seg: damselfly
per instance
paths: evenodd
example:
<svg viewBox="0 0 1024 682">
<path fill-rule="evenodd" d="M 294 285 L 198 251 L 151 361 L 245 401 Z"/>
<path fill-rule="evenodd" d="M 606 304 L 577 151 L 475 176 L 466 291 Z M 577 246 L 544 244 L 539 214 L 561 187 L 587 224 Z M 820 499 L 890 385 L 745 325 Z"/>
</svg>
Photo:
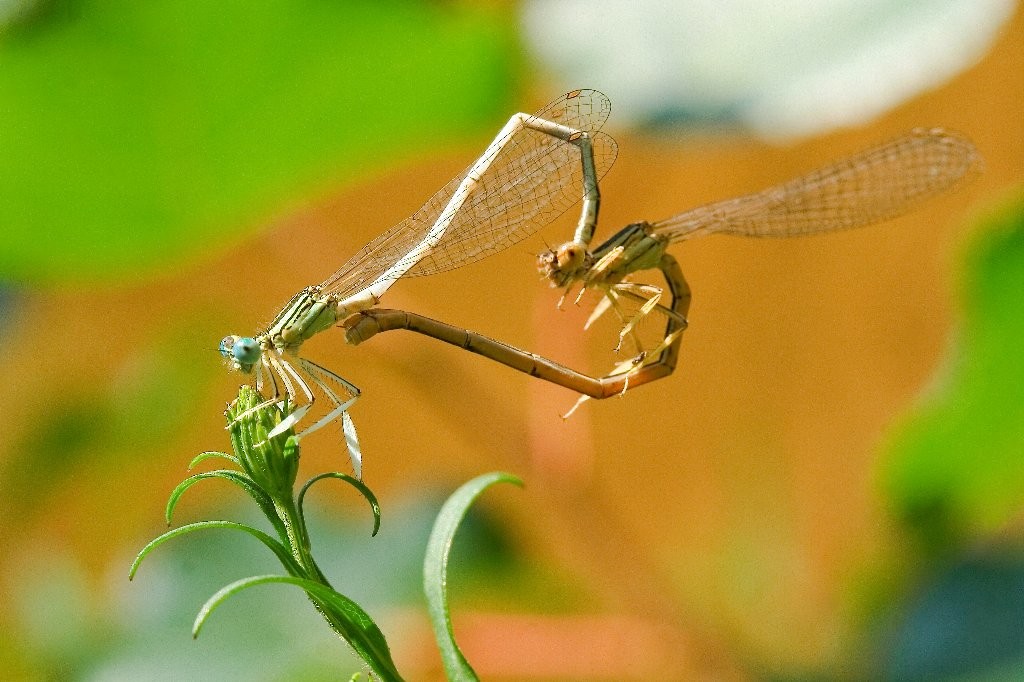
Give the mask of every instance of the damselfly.
<svg viewBox="0 0 1024 682">
<path fill-rule="evenodd" d="M 253 410 L 286 399 L 295 406 L 293 413 L 271 432 L 272 437 L 300 423 L 321 396 L 331 404 L 328 410 L 298 432 L 300 438 L 340 419 L 356 475 L 361 473 L 361 459 L 356 432 L 348 411 L 360 394 L 359 389 L 338 374 L 298 355 L 303 342 L 358 312 L 373 308 L 398 278 L 433 274 L 463 266 L 502 250 L 527 237 L 582 199 L 582 207 L 574 238 L 584 244 L 591 240 L 599 209 L 598 180 L 613 163 L 617 149 L 613 139 L 599 131 L 610 111 L 609 99 L 595 90 L 575 90 L 563 96 L 533 115 L 514 114 L 480 158 L 431 197 L 419 211 L 370 242 L 321 285 L 308 287 L 295 295 L 265 331 L 252 337 L 229 335 L 220 342 L 220 351 L 232 368 L 253 376 L 256 387 L 267 400 Z"/>
<path fill-rule="evenodd" d="M 578 298 L 587 289 L 598 289 L 603 295 L 586 326 L 610 308 L 618 314 L 622 325 L 618 345 L 628 336 L 636 346 L 636 355 L 614 367 L 612 374 L 636 375 L 651 363 L 662 364 L 667 356 L 663 351 L 677 341 L 687 322 L 676 312 L 659 304 L 664 292 L 660 286 L 630 281 L 632 274 L 659 268 L 671 291 L 689 290 L 673 257 L 667 253 L 668 245 L 698 236 L 718 233 L 755 237 L 793 237 L 865 226 L 901 216 L 926 199 L 950 191 L 975 174 L 982 162 L 975 145 L 959 134 L 940 129 L 916 129 L 890 141 L 865 150 L 797 178 L 756 193 L 705 205 L 654 223 L 640 222 L 628 225 L 591 252 L 587 242 L 577 239 L 540 254 L 537 267 L 552 286 L 565 288 L 566 296 L 575 285 L 580 287 Z M 664 337 L 656 347 L 647 350 L 634 333 L 638 322 L 655 310 L 670 317 Z"/>
</svg>

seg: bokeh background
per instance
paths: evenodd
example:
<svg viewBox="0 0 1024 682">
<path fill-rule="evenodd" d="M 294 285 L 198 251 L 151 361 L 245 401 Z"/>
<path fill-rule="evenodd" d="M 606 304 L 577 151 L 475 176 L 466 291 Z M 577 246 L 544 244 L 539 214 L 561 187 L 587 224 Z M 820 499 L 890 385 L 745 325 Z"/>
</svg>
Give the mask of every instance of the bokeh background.
<svg viewBox="0 0 1024 682">
<path fill-rule="evenodd" d="M 0 4 L 0 335 L 4 356 L 0 466 L 0 679 L 343 680 L 359 666 L 297 592 L 269 588 L 246 593 L 218 610 L 197 642 L 188 635 L 194 612 L 209 594 L 237 577 L 276 571 L 275 560 L 246 538 L 198 535 L 161 548 L 129 584 L 125 574 L 135 551 L 163 529 L 163 504 L 195 453 L 228 447 L 221 413 L 241 378 L 225 371 L 215 350 L 222 335 L 257 331 L 297 289 L 324 279 L 363 244 L 404 217 L 477 156 L 513 111 L 533 111 L 572 87 L 596 87 L 611 96 L 619 160 L 605 179 L 599 239 L 632 220 L 662 218 L 697 204 L 762 188 L 915 126 L 946 126 L 970 135 L 985 156 L 986 171 L 974 184 L 895 222 L 850 233 L 772 242 L 713 236 L 675 249 L 695 294 L 677 373 L 619 399 L 589 403 L 563 422 L 574 395 L 429 339 L 394 332 L 352 348 L 334 331 L 310 340 L 307 353 L 363 388 L 353 414 L 364 445 L 364 477 L 383 503 L 383 531 L 371 540 L 364 502 L 326 485 L 308 500 L 321 564 L 339 590 L 363 603 L 381 624 L 408 679 L 441 679 L 419 591 L 419 567 L 431 520 L 445 496 L 470 477 L 499 468 L 522 476 L 527 488 L 491 490 L 457 542 L 453 580 L 455 631 L 484 680 L 1023 679 L 1024 660 L 1024 14 L 1010 0 L 837 0 L 421 2 L 3 0 Z M 580 331 L 587 310 L 556 311 L 557 293 L 538 282 L 532 255 L 567 234 L 575 220 L 568 214 L 533 239 L 462 271 L 399 283 L 385 303 L 465 326 L 584 369 L 608 369 L 614 337 Z M 254 518 L 238 491 L 215 484 L 189 492 L 175 521 Z M 328 429 L 304 441 L 303 472 L 347 468 L 340 434 Z"/>
</svg>

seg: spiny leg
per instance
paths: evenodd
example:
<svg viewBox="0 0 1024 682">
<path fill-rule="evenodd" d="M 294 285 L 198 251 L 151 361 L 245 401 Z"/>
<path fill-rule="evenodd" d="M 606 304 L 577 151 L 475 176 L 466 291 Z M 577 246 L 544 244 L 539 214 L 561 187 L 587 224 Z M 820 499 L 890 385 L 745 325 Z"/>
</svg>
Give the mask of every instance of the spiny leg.
<svg viewBox="0 0 1024 682">
<path fill-rule="evenodd" d="M 618 362 L 605 377 L 612 377 L 626 373 L 622 387 L 618 394 L 622 397 L 629 388 L 631 379 L 641 369 L 648 354 L 644 350 L 642 342 L 634 332 L 635 325 L 640 318 L 646 315 L 655 307 L 663 292 L 660 288 L 649 285 L 637 285 L 627 282 L 622 282 L 605 288 L 605 294 L 592 312 L 583 328 L 588 329 L 592 323 L 609 309 L 614 310 L 620 321 L 624 323 L 614 350 L 618 352 L 627 333 L 636 347 L 637 355 L 627 360 Z M 639 312 L 633 315 L 627 314 L 623 309 L 619 301 L 621 295 L 625 295 L 642 300 L 643 304 Z M 649 286 L 657 292 L 650 300 L 636 293 L 630 286 Z M 618 252 L 612 251 L 598 262 L 602 269 L 609 267 L 622 250 L 617 246 Z M 581 395 L 570 409 L 561 417 L 566 420 L 585 402 L 589 400 L 591 396 Z"/>
<path fill-rule="evenodd" d="M 640 302 L 641 306 L 638 311 L 627 319 L 624 326 L 619 335 L 619 345 L 615 348 L 618 350 L 624 338 L 628 335 L 632 338 L 637 347 L 638 351 L 642 353 L 644 349 L 635 331 L 638 324 L 656 308 L 667 314 L 672 314 L 670 310 L 658 305 L 664 293 L 662 288 L 654 285 L 628 282 L 623 281 L 613 287 L 617 294 L 621 296 L 631 298 Z"/>
<path fill-rule="evenodd" d="M 605 377 L 613 377 L 623 374 L 627 374 L 618 395 L 624 395 L 628 389 L 633 372 L 642 365 L 646 355 L 639 339 L 633 334 L 632 339 L 637 348 L 638 354 L 628 360 L 618 362 Z M 585 325 L 585 329 L 589 328 L 594 321 L 609 309 L 614 310 L 620 321 L 627 324 L 630 317 L 622 308 L 618 300 L 619 294 L 614 287 L 606 287 L 605 294 L 594 309 Z M 584 403 L 592 398 L 588 395 L 581 395 L 570 409 L 562 415 L 562 419 L 567 419 Z M 615 348 L 616 353 L 620 348 L 625 331 L 619 334 L 618 342 Z"/>
<path fill-rule="evenodd" d="M 291 376 L 302 391 L 307 401 L 307 404 L 311 405 L 315 403 L 315 397 L 309 386 L 303 378 L 295 369 L 290 362 L 283 357 L 278 357 L 271 360 L 282 366 L 287 373 L 282 375 L 289 387 L 290 391 L 289 393 L 291 400 L 297 403 L 297 396 L 287 380 L 287 375 Z M 295 357 L 296 362 L 302 359 Z"/>
<path fill-rule="evenodd" d="M 587 277 L 579 281 L 580 289 L 574 299 L 574 304 L 578 305 L 582 299 L 592 279 L 602 274 L 618 261 L 624 250 L 621 246 L 613 249 L 595 263 L 587 272 Z M 609 297 L 602 297 L 583 326 L 585 331 L 613 304 Z M 577 282 L 570 282 L 564 291 L 557 304 L 557 309 L 562 310 L 564 302 Z M 606 295 L 609 290 L 605 288 Z"/>
<path fill-rule="evenodd" d="M 647 356 L 656 356 L 656 360 L 641 365 L 631 372 L 630 378 L 633 384 L 644 383 L 670 375 L 674 370 L 677 359 L 682 334 L 688 326 L 687 314 L 691 300 L 691 291 L 677 262 L 671 255 L 664 254 L 657 266 L 665 280 L 671 297 L 671 307 L 656 305 L 659 311 L 666 316 L 667 320 L 664 336 L 658 346 L 650 351 Z"/>
<path fill-rule="evenodd" d="M 587 273 L 579 292 L 573 302 L 578 305 L 586 291 L 589 283 L 598 276 L 602 275 L 614 265 L 617 264 L 624 252 L 624 247 L 617 246 L 602 257 L 590 267 Z"/>
<path fill-rule="evenodd" d="M 340 414 L 342 421 L 342 429 L 346 441 L 346 445 L 356 478 L 361 480 L 361 450 L 354 424 L 347 411 L 356 401 L 360 395 L 360 390 L 355 386 L 338 375 L 310 361 L 300 358 L 296 360 L 300 366 L 325 394 L 335 407 L 330 412 L 308 428 L 304 429 L 300 436 L 304 436 L 325 426 L 336 419 Z M 324 378 L 328 377 L 341 385 L 350 396 L 347 400 L 342 400 Z"/>
<path fill-rule="evenodd" d="M 588 330 L 594 323 L 610 309 L 612 308 L 612 296 L 609 291 L 606 291 L 604 296 L 601 297 L 595 306 L 584 325 L 584 330 Z"/>
<path fill-rule="evenodd" d="M 269 364 L 274 371 L 274 375 L 281 379 L 284 391 L 285 399 L 294 403 L 296 399 L 297 394 L 291 380 L 285 370 L 279 359 L 269 354 L 267 356 Z"/>
<path fill-rule="evenodd" d="M 571 294 L 573 287 L 576 286 L 576 282 L 572 282 L 567 286 L 565 287 L 556 305 L 557 310 L 562 311 L 564 310 L 564 302 Z M 586 288 L 586 284 L 581 284 L 581 289 L 574 299 L 574 303 L 578 303 L 582 296 L 584 295 Z"/>
<path fill-rule="evenodd" d="M 284 357 L 271 355 L 270 362 L 277 370 L 282 380 L 285 385 L 289 401 L 295 406 L 292 412 L 269 432 L 268 438 L 282 433 L 299 422 L 312 407 L 315 403 L 315 396 L 307 383 Z M 292 380 L 299 386 L 306 400 L 305 404 L 300 404 Z"/>
<path fill-rule="evenodd" d="M 236 415 L 235 419 L 225 428 L 230 429 L 235 423 L 257 411 L 279 402 L 281 394 L 275 376 L 276 372 L 269 363 L 265 355 L 260 357 L 260 363 L 257 367 L 257 376 L 256 378 L 257 390 L 262 395 L 263 372 L 265 367 L 273 390 L 273 394 L 270 398 L 266 399 Z"/>
<path fill-rule="evenodd" d="M 590 328 L 595 321 L 610 309 L 614 311 L 622 325 L 614 351 L 618 353 L 626 336 L 631 338 L 638 354 L 645 352 L 644 345 L 635 332 L 635 328 L 639 321 L 657 307 L 663 292 L 661 288 L 652 285 L 636 284 L 624 280 L 616 285 L 604 286 L 604 296 L 599 300 L 584 326 L 585 330 Z M 641 305 L 640 310 L 633 312 L 627 311 L 622 304 L 621 298 L 629 298 L 639 301 Z M 660 307 L 663 311 L 668 312 L 666 308 Z"/>
<path fill-rule="evenodd" d="M 634 387 L 671 375 L 676 365 L 682 333 L 688 326 L 687 315 L 691 300 L 691 291 L 676 260 L 668 254 L 664 254 L 657 266 L 665 279 L 671 298 L 671 307 L 659 306 L 660 311 L 668 317 L 663 341 L 659 346 L 660 352 L 654 362 L 643 364 L 635 368 L 631 367 L 636 358 L 619 364 L 606 378 L 610 378 L 629 371 L 622 393 L 630 386 Z M 562 418 L 568 418 L 582 404 L 590 398 L 584 395 L 579 398 L 576 403 Z M 639 357 L 645 361 L 646 353 Z"/>
<path fill-rule="evenodd" d="M 303 429 L 298 435 L 303 437 L 327 425 L 354 404 L 360 395 L 359 389 L 331 371 L 303 358 L 297 358 L 296 362 L 306 373 L 312 381 L 324 394 L 334 406 L 332 410 L 313 424 Z M 343 400 L 324 378 L 326 376 L 342 385 L 350 395 L 347 400 Z"/>
<path fill-rule="evenodd" d="M 272 397 L 275 402 L 279 400 L 282 392 L 281 388 L 278 384 L 277 373 L 270 364 L 266 357 L 261 357 L 261 370 L 264 366 L 267 371 L 267 375 L 271 381 L 273 393 Z"/>
<path fill-rule="evenodd" d="M 264 381 L 264 372 L 263 368 L 264 362 L 261 355 L 260 362 L 256 366 L 255 384 L 257 392 L 261 395 L 263 395 Z"/>
<path fill-rule="evenodd" d="M 605 378 L 616 377 L 620 375 L 625 374 L 621 390 L 618 391 L 617 396 L 623 396 L 630 387 L 630 382 L 642 366 L 647 354 L 641 351 L 637 356 L 617 363 Z M 562 419 L 567 419 L 584 403 L 592 399 L 590 395 L 580 395 L 576 402 L 567 412 L 562 415 Z"/>
<path fill-rule="evenodd" d="M 605 289 L 606 308 L 612 309 L 622 326 L 618 335 L 618 339 L 614 348 L 614 352 L 619 352 L 625 338 L 628 334 L 635 345 L 638 354 L 643 352 L 643 344 L 633 330 L 638 313 L 631 313 L 624 310 L 622 298 L 636 298 L 632 296 L 625 296 L 627 292 L 615 284 Z"/>
</svg>

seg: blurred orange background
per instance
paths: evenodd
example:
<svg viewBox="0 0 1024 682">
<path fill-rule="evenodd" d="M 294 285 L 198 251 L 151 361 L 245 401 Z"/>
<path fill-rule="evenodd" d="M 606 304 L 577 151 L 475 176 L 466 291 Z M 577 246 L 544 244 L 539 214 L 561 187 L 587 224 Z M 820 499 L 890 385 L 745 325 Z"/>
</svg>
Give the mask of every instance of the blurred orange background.
<svg viewBox="0 0 1024 682">
<path fill-rule="evenodd" d="M 760 189 L 916 126 L 942 126 L 965 132 L 983 152 L 986 169 L 977 182 L 890 224 L 809 239 L 765 241 L 712 236 L 674 249 L 695 295 L 676 374 L 617 399 L 588 402 L 568 421 L 559 417 L 576 399 L 572 394 L 440 343 L 405 333 L 381 335 L 358 347 L 345 346 L 341 332 L 323 333 L 304 352 L 359 386 L 364 394 L 352 411 L 362 439 L 365 479 L 382 501 L 386 536 L 389 508 L 426 491 L 448 491 L 482 471 L 507 470 L 525 479 L 525 491 L 496 491 L 483 505 L 507 534 L 522 562 L 558 579 L 545 591 L 461 598 L 454 621 L 467 655 L 484 679 L 747 679 L 860 669 L 875 618 L 915 583 L 914 552 L 879 492 L 878 466 L 900 418 L 939 385 L 959 326 L 961 261 L 982 207 L 1004 200 L 1024 181 L 1024 17 L 1018 12 L 979 64 L 867 124 L 783 147 L 738 134 L 631 132 L 607 125 L 621 146 L 617 164 L 603 181 L 599 239 L 635 219 L 660 219 L 701 203 Z M 194 453 L 228 447 L 221 414 L 241 378 L 224 371 L 215 350 L 223 334 L 255 332 L 301 287 L 322 280 L 362 245 L 409 214 L 485 147 L 491 136 L 482 131 L 437 151 L 408 153 L 327 197 L 297 197 L 288 210 L 256 221 L 268 226 L 133 282 L 20 287 L 3 335 L 8 370 L 0 400 L 7 440 L 2 526 L 7 590 L 40 555 L 74 556 L 91 590 L 104 591 L 137 548 L 162 529 L 162 505 Z M 398 283 L 384 303 L 464 326 L 579 368 L 602 371 L 613 362 L 613 337 L 581 332 L 588 310 L 556 310 L 557 292 L 540 283 L 532 255 L 570 232 L 572 210 L 535 239 L 460 271 Z M 416 605 L 396 606 L 380 617 L 410 680 L 440 675 L 425 620 Z M 303 472 L 346 467 L 340 435 L 327 430 L 303 442 Z M 517 110 L 534 111 L 560 92 L 537 73 L 509 98 Z M 197 490 L 179 510 L 180 521 L 209 517 L 224 492 L 215 485 Z M 1020 518 L 977 530 L 975 541 L 1021 541 Z M 4 648 L 12 676 L 39 672 L 13 638 Z M 357 503 L 338 494 L 316 500 L 336 515 L 363 514 Z M 115 589 L 145 591 L 145 568 L 133 584 Z M 180 651 L 194 647 L 182 622 Z M 164 552 L 188 552 L 187 541 Z"/>
</svg>

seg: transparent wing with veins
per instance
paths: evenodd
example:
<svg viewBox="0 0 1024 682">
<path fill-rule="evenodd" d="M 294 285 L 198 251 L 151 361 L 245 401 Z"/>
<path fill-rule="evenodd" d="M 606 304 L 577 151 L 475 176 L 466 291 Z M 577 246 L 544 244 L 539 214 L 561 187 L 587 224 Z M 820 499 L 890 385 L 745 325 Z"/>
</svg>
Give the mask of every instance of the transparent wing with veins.
<svg viewBox="0 0 1024 682">
<path fill-rule="evenodd" d="M 584 197 L 583 174 L 579 148 L 536 130 L 521 129 L 498 151 L 474 192 L 456 215 L 438 245 L 407 272 L 404 276 L 422 276 L 458 268 L 503 250 L 529 236 L 579 202 Z M 416 213 L 370 242 L 321 286 L 321 292 L 343 298 L 360 291 L 378 278 L 422 241 L 468 173 L 468 167 L 429 199 Z M 610 112 L 610 101 L 596 90 L 583 90 L 559 98 L 532 117 L 556 122 L 592 134 L 596 176 L 602 177 L 614 162 L 618 146 L 611 137 L 599 132 Z"/>
<path fill-rule="evenodd" d="M 958 134 L 937 129 L 916 129 L 903 136 L 860 152 L 794 179 L 759 192 L 702 206 L 651 224 L 653 233 L 671 243 L 702 235 L 718 233 L 759 237 L 790 237 L 860 227 L 900 216 L 928 198 L 944 193 L 967 181 L 980 170 L 981 158 L 973 143 Z M 604 298 L 592 314 L 590 322 L 610 308 L 614 310 L 623 326 L 620 332 L 620 344 L 626 338 L 632 339 L 638 350 L 646 351 L 651 348 L 641 324 L 650 317 L 665 319 L 666 308 L 654 296 L 662 293 L 660 287 L 622 281 L 607 288 Z M 646 360 L 646 354 L 617 364 L 612 374 L 638 372 Z M 675 339 L 666 334 L 651 354 L 667 346 Z"/>
<path fill-rule="evenodd" d="M 981 157 L 974 145 L 961 135 L 940 129 L 916 129 L 901 137 L 865 150 L 805 175 L 756 193 L 705 205 L 652 224 L 655 232 L 675 242 L 706 234 L 720 233 L 756 237 L 789 237 L 859 227 L 901 216 L 924 200 L 952 189 L 980 170 Z"/>
</svg>

